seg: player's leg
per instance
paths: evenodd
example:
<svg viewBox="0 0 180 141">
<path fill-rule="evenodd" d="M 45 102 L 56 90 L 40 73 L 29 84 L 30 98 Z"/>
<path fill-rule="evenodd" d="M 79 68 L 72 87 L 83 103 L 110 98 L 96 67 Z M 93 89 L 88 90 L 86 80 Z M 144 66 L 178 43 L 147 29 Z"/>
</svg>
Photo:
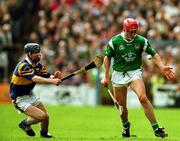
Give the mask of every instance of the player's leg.
<svg viewBox="0 0 180 141">
<path fill-rule="evenodd" d="M 130 85 L 130 86 L 132 89 L 133 90 L 134 90 L 138 97 L 140 102 L 142 105 L 143 106 L 146 117 L 148 118 L 150 122 L 156 122 L 156 119 L 154 114 L 152 105 L 148 99 L 146 95 L 144 83 L 143 83 L 142 79 L 138 79 L 133 81 L 132 81 Z"/>
<path fill-rule="evenodd" d="M 26 123 L 27 126 L 29 126 L 33 124 L 35 124 L 39 122 L 41 122 L 41 128 L 40 135 L 43 137 L 50 138 L 53 136 L 49 134 L 48 133 L 49 117 L 45 109 L 44 105 L 40 102 L 38 105 L 34 106 L 30 105 L 24 112 L 25 114 L 29 116 L 25 123 Z"/>
<path fill-rule="evenodd" d="M 51 138 L 52 136 L 52 135 L 48 133 L 49 119 L 48 113 L 47 112 L 43 104 L 41 103 L 39 103 L 36 107 L 43 111 L 46 115 L 47 117 L 45 121 L 44 119 L 41 123 L 41 129 L 40 133 L 42 137 Z"/>
<path fill-rule="evenodd" d="M 30 125 L 38 123 L 39 122 L 46 121 L 50 118 L 48 116 L 44 111 L 37 107 L 32 105 L 30 105 L 24 112 L 25 114 L 29 116 L 27 120 L 27 124 Z"/>
<path fill-rule="evenodd" d="M 123 126 L 123 130 L 122 135 L 124 137 L 130 137 L 130 130 L 129 132 L 130 126 L 130 122 L 128 120 L 128 113 L 126 101 L 127 101 L 127 87 L 120 86 L 122 87 L 114 87 L 114 91 L 115 97 L 119 105 L 121 106 L 122 110 L 122 114 L 120 115 L 122 122 Z"/>
<path fill-rule="evenodd" d="M 26 108 L 27 106 L 26 110 L 25 108 L 23 112 L 30 117 L 28 117 L 28 118 L 20 122 L 19 126 L 22 130 L 26 132 L 27 135 L 31 136 L 35 136 L 35 133 L 31 127 L 32 124 L 35 124 L 41 121 L 46 119 L 46 116 L 43 111 L 39 109 L 32 105 L 28 104 L 26 104 Z"/>
<path fill-rule="evenodd" d="M 114 94 L 114 96 L 120 106 L 122 106 L 122 115 L 121 116 L 122 122 L 126 122 L 128 119 L 128 113 L 126 105 L 127 93 L 127 88 L 125 87 L 115 87 L 113 88 L 115 96 Z"/>
<path fill-rule="evenodd" d="M 146 95 L 144 83 L 142 79 L 135 79 L 137 80 L 133 80 L 130 85 L 130 86 L 132 89 L 133 90 L 134 90 L 139 99 L 139 100 L 143 107 L 144 111 L 144 112 L 146 116 L 150 122 L 152 126 L 153 130 L 154 128 L 155 134 L 156 136 L 165 137 L 167 136 L 167 133 L 166 133 L 160 128 L 159 127 L 155 117 L 155 114 L 154 113 L 152 104 L 151 104 Z M 158 135 L 156 135 L 156 131 L 158 131 Z"/>
<path fill-rule="evenodd" d="M 36 107 L 37 105 L 41 105 L 41 103 L 39 97 L 33 93 L 29 94 L 31 95 L 20 96 L 22 97 L 17 97 L 15 101 L 14 102 L 15 107 L 27 115 L 28 115 L 28 118 L 22 121 L 21 122 L 19 125 L 21 128 L 22 129 L 30 136 L 34 136 L 35 134 L 31 127 L 29 127 L 33 124 L 37 124 L 36 123 L 44 121 L 48 121 L 49 119 L 49 117 L 47 113 L 40 109 L 41 108 Z M 32 134 L 30 133 L 32 130 Z"/>
</svg>

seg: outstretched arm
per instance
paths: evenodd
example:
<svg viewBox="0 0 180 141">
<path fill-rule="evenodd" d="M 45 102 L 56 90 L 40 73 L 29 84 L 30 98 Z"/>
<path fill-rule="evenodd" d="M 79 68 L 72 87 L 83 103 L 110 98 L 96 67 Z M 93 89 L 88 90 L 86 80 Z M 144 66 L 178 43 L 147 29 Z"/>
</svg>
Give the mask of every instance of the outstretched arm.
<svg viewBox="0 0 180 141">
<path fill-rule="evenodd" d="M 45 83 L 49 84 L 47 83 L 52 84 L 59 85 L 61 83 L 61 79 L 55 78 L 44 78 L 40 76 L 35 75 L 32 79 L 33 82 L 38 83 Z"/>
<path fill-rule="evenodd" d="M 175 73 L 173 72 L 171 67 L 167 66 L 165 66 L 161 59 L 161 57 L 156 53 L 153 57 L 152 59 L 155 64 L 160 68 L 161 72 L 165 75 L 167 79 L 170 79 L 175 78 Z"/>
<path fill-rule="evenodd" d="M 109 80 L 109 71 L 111 63 L 111 58 L 110 58 L 106 56 L 104 58 L 104 66 L 105 70 L 104 77 L 101 81 L 101 84 L 104 86 L 108 86 Z"/>
</svg>

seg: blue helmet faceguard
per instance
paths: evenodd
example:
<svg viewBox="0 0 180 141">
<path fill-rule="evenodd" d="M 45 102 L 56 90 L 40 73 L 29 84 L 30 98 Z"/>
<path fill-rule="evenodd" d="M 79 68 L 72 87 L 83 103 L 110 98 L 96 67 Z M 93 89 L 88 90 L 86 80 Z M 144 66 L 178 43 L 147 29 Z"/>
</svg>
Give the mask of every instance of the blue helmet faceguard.
<svg viewBox="0 0 180 141">
<path fill-rule="evenodd" d="M 39 44 L 35 43 L 29 43 L 25 45 L 24 48 L 25 53 L 29 53 L 32 54 L 34 52 L 40 52 L 40 48 Z"/>
</svg>

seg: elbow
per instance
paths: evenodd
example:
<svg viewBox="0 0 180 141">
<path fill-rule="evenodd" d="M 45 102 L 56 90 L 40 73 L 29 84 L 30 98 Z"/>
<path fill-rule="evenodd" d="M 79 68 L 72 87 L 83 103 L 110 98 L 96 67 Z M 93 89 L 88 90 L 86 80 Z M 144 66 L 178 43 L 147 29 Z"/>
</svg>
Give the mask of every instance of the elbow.
<svg viewBox="0 0 180 141">
<path fill-rule="evenodd" d="M 31 81 L 32 79 L 32 82 L 36 83 L 38 81 L 37 76 L 33 76 L 35 77 L 32 77 Z"/>
</svg>

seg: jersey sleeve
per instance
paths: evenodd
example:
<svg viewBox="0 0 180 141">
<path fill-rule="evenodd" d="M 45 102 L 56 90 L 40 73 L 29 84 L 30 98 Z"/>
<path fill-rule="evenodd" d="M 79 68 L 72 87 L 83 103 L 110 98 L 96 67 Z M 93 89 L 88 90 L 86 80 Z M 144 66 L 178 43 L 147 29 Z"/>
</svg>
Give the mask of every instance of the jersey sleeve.
<svg viewBox="0 0 180 141">
<path fill-rule="evenodd" d="M 29 66 L 29 65 L 25 63 L 21 63 L 23 64 L 19 65 L 18 70 L 18 75 L 22 77 L 24 77 L 30 80 L 32 80 L 32 79 L 35 75 L 34 69 Z"/>
<path fill-rule="evenodd" d="M 150 45 L 149 41 L 145 38 L 144 50 L 146 53 L 152 55 L 150 56 L 154 56 L 157 52 L 156 53 L 155 49 L 153 49 Z"/>
<path fill-rule="evenodd" d="M 113 57 L 114 53 L 114 49 L 112 41 L 112 39 L 111 39 L 108 44 L 107 48 L 105 50 L 104 55 L 109 57 Z"/>
<path fill-rule="evenodd" d="M 45 78 L 49 78 L 51 74 L 47 71 L 45 67 L 41 65 L 41 68 L 39 72 L 38 71 L 38 75 Z"/>
</svg>

